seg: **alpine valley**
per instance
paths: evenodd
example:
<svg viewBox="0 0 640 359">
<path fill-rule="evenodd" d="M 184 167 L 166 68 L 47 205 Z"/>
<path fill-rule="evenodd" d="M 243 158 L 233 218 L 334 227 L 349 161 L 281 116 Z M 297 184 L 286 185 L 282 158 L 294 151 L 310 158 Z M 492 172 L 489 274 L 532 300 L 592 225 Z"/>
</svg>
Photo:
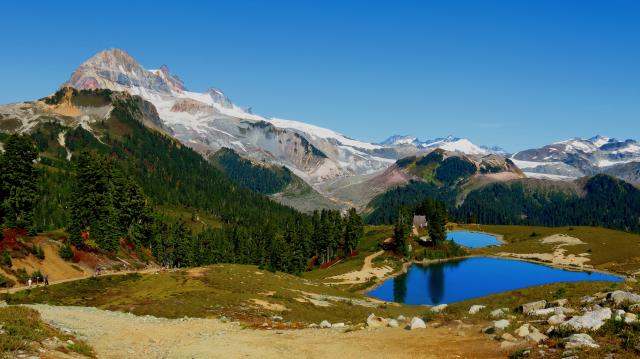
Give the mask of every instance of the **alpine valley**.
<svg viewBox="0 0 640 359">
<path fill-rule="evenodd" d="M 573 181 L 582 177 L 605 173 L 636 184 L 640 181 L 640 145 L 634 140 L 620 141 L 600 136 L 585 140 L 576 138 L 535 149 L 523 150 L 511 155 L 501 148 L 476 145 L 466 138 L 448 137 L 422 141 L 412 136 L 394 135 L 379 143 L 369 143 L 357 140 L 328 129 L 297 121 L 263 117 L 235 104 L 220 90 L 212 87 L 203 92 L 190 91 L 179 77 L 171 73 L 165 64 L 154 70 L 146 69 L 125 52 L 118 49 L 108 49 L 97 54 L 80 65 L 56 94 L 59 101 L 54 105 L 43 100 L 0 106 L 0 130 L 5 133 L 33 133 L 46 124 L 57 123 L 66 129 L 56 135 L 55 144 L 68 161 L 73 154 L 66 142 L 69 129 L 80 127 L 93 135 L 98 143 L 104 134 L 100 127 L 112 114 L 113 106 L 94 99 L 70 99 L 67 87 L 82 90 L 106 89 L 139 97 L 138 105 L 143 113 L 145 126 L 164 133 L 196 151 L 238 183 L 254 191 L 269 195 L 277 201 L 304 211 L 322 208 L 366 208 L 372 199 L 395 187 L 406 185 L 413 181 L 433 182 L 433 168 L 425 170 L 420 157 L 438 150 L 444 162 L 453 157 L 471 168 L 447 184 L 461 188 L 463 193 L 494 182 L 518 181 L 527 178 L 536 178 L 548 181 Z"/>
</svg>

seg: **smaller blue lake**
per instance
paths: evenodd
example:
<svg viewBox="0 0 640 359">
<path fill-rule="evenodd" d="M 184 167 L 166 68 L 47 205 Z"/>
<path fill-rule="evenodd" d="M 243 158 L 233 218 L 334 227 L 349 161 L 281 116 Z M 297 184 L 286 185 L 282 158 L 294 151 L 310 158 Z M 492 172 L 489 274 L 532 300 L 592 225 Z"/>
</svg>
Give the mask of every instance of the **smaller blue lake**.
<svg viewBox="0 0 640 359">
<path fill-rule="evenodd" d="M 382 300 L 411 304 L 422 304 L 435 305 L 443 303 L 451 303 L 516 289 L 559 282 L 598 281 L 622 282 L 622 278 L 606 274 L 591 272 L 575 272 L 523 261 L 486 257 L 475 257 L 423 265 L 413 264 L 406 273 L 385 281 L 382 285 L 367 294 Z"/>
<path fill-rule="evenodd" d="M 474 248 L 497 245 L 503 244 L 493 235 L 478 232 L 460 231 L 453 232 L 447 232 L 447 239 L 451 240 L 460 245 L 466 247 L 470 248 Z"/>
</svg>

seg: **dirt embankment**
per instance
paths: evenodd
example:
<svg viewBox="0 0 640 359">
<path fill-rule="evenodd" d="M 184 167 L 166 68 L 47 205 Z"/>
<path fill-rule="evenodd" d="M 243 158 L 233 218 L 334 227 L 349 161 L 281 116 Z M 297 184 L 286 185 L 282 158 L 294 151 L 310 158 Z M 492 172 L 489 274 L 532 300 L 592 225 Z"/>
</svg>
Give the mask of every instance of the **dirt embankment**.
<svg viewBox="0 0 640 359">
<path fill-rule="evenodd" d="M 73 331 L 96 349 L 99 358 L 265 358 L 281 359 L 286 358 L 340 358 L 344 359 L 377 358 L 503 358 L 507 354 L 481 334 L 478 327 L 452 324 L 444 327 L 421 329 L 412 331 L 388 328 L 375 330 L 361 330 L 345 333 L 341 330 L 329 329 L 313 329 L 278 331 L 243 329 L 238 324 L 221 322 L 215 319 L 164 319 L 152 317 L 137 317 L 133 315 L 84 307 L 59 307 L 43 305 L 30 306 L 39 311 L 44 319 L 57 327 Z"/>
</svg>

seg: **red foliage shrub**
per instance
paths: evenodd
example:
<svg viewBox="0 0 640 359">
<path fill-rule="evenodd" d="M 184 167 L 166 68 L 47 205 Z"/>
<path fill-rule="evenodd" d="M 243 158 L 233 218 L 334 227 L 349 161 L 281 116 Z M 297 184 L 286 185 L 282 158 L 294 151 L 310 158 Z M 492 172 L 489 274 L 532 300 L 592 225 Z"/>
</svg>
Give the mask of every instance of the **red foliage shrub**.
<svg viewBox="0 0 640 359">
<path fill-rule="evenodd" d="M 3 238 L 0 242 L 0 249 L 8 251 L 16 251 L 20 249 L 20 245 L 17 242 L 17 237 L 27 236 L 27 230 L 20 228 L 4 228 L 3 231 Z"/>
</svg>

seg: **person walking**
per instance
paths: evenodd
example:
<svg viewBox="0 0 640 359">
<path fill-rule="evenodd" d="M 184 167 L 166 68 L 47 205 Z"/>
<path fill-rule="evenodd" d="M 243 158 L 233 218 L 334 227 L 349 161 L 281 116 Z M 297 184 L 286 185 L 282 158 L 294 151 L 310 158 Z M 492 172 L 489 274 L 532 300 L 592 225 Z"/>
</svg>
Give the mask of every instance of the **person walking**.
<svg viewBox="0 0 640 359">
<path fill-rule="evenodd" d="M 30 277 L 28 280 L 28 287 L 31 288 L 32 286 L 32 280 Z"/>
</svg>

